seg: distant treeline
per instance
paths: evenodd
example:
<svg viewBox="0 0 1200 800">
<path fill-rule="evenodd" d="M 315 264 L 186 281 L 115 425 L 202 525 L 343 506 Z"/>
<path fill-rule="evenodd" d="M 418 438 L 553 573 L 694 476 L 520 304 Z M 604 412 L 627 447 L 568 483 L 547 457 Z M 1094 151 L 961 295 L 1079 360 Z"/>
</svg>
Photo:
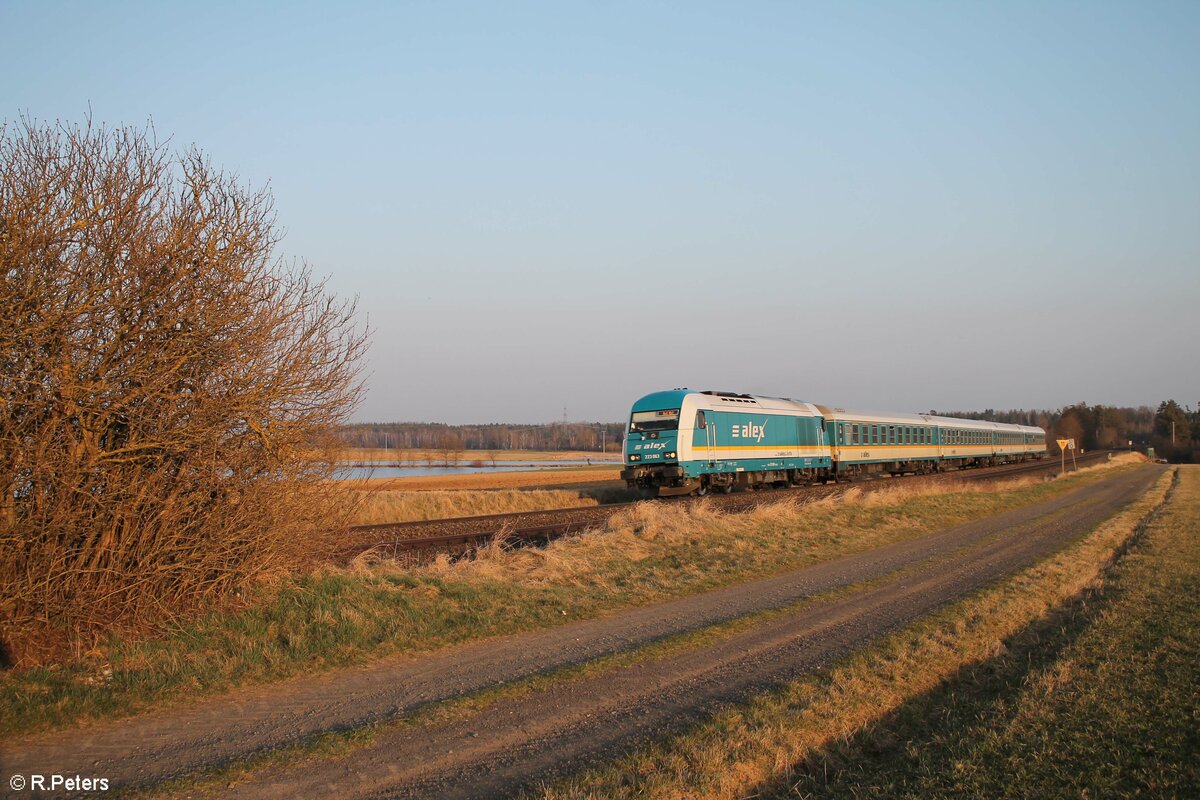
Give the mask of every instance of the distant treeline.
<svg viewBox="0 0 1200 800">
<path fill-rule="evenodd" d="M 341 430 L 341 438 L 350 447 L 375 448 L 457 450 L 531 450 L 564 451 L 579 450 L 600 452 L 602 443 L 607 452 L 620 452 L 625 426 L 622 422 L 604 423 L 577 422 L 537 425 L 494 424 L 460 425 L 404 422 L 400 423 L 363 423 L 344 426 Z"/>
<path fill-rule="evenodd" d="M 1200 406 L 1194 410 L 1169 399 L 1155 409 L 1148 406 L 1135 408 L 1077 404 L 1057 410 L 1018 410 L 950 411 L 932 412 L 948 416 L 1036 426 L 1048 431 L 1052 438 L 1075 438 L 1077 446 L 1087 449 L 1127 447 L 1131 440 L 1137 448 L 1154 447 L 1157 455 L 1178 462 L 1200 462 Z M 624 436 L 624 422 L 596 423 L 582 422 L 527 425 L 494 424 L 450 426 L 444 423 L 363 423 L 343 426 L 340 437 L 351 447 L 377 448 L 456 450 L 600 450 L 602 437 L 608 452 L 619 452 Z M 1058 452 L 1052 441 L 1051 450 Z"/>
<path fill-rule="evenodd" d="M 1137 449 L 1153 447 L 1157 456 L 1167 458 L 1173 462 L 1200 463 L 1200 403 L 1195 410 L 1182 406 L 1172 399 L 1159 404 L 1156 410 L 1146 405 L 1136 408 L 1095 405 L 1080 403 L 1055 411 L 1037 410 L 1020 410 L 969 412 L 953 411 L 937 413 L 950 416 L 1038 426 L 1051 433 L 1051 439 L 1074 438 L 1078 446 L 1087 449 L 1128 447 L 1130 440 Z M 1050 449 L 1057 452 L 1057 446 L 1051 440 Z"/>
</svg>

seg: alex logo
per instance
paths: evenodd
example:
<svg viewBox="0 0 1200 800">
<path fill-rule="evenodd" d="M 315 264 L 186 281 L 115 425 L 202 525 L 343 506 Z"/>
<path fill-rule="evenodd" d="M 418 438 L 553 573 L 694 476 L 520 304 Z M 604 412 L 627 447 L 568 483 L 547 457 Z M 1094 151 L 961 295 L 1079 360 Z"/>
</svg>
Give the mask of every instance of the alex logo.
<svg viewBox="0 0 1200 800">
<path fill-rule="evenodd" d="M 755 439 L 756 442 L 761 442 L 765 435 L 765 429 L 766 421 L 761 425 L 748 424 L 742 425 L 733 425 L 732 430 L 732 438 L 740 438 Z"/>
<path fill-rule="evenodd" d="M 634 446 L 634 450 L 643 450 L 641 449 L 650 450 L 663 449 L 667 446 L 665 442 L 654 442 L 650 443 L 639 444 Z"/>
</svg>

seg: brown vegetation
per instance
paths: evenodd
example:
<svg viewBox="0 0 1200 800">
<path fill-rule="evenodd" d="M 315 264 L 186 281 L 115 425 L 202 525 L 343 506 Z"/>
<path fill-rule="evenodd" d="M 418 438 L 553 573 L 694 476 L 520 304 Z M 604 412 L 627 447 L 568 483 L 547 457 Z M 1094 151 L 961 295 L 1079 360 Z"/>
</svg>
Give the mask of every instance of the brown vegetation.
<svg viewBox="0 0 1200 800">
<path fill-rule="evenodd" d="M 459 459 L 467 464 L 496 467 L 498 461 L 510 462 L 515 461 L 530 462 L 585 461 L 590 460 L 599 464 L 620 462 L 620 454 L 611 452 L 606 455 L 597 452 L 573 450 L 561 451 L 496 449 L 490 450 L 463 450 Z M 435 465 L 443 463 L 447 457 L 442 451 L 434 450 L 387 448 L 344 448 L 339 453 L 339 459 L 345 462 L 385 462 L 402 465 Z"/>
<path fill-rule="evenodd" d="M 384 491 L 361 491 L 361 502 L 354 504 L 353 524 L 373 524 L 442 519 L 459 517 L 593 506 L 597 505 L 595 498 L 581 497 L 577 491 L 553 490 L 426 491 Z"/>
<path fill-rule="evenodd" d="M 274 253 L 278 240 L 269 194 L 244 190 L 195 150 L 176 156 L 142 129 L 38 125 L 26 120 L 0 130 L 0 538 L 0 614 L 5 639 L 17 659 L 30 660 L 67 640 L 83 645 L 116 625 L 169 615 L 174 610 L 226 594 L 248 577 L 292 560 L 305 531 L 329 524 L 321 495 L 333 461 L 313 455 L 320 433 L 343 421 L 359 390 L 354 376 L 366 336 L 352 325 L 353 304 L 332 299 L 304 266 L 285 263 Z"/>
<path fill-rule="evenodd" d="M 581 468 L 557 468 L 541 470 L 486 472 L 480 473 L 372 479 L 368 481 L 373 489 L 388 489 L 409 491 L 526 488 L 607 483 L 613 488 L 621 488 L 625 484 L 619 480 L 620 468 L 616 466 Z"/>
</svg>

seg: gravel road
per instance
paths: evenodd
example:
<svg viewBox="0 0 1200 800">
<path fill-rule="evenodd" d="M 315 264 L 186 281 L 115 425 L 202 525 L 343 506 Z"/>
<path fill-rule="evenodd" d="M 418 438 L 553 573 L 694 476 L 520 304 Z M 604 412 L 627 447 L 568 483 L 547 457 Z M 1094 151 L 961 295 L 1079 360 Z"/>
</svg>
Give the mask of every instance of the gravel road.
<svg viewBox="0 0 1200 800">
<path fill-rule="evenodd" d="M 221 792 L 248 797 L 290 797 L 332 793 L 348 797 L 491 797 L 606 759 L 628 747 L 841 656 L 1058 549 L 1143 493 L 1163 471 L 1149 466 L 1079 488 L 1051 500 L 924 537 L 765 579 L 542 631 L 500 638 L 236 692 L 192 706 L 6 744 L 0 753 L 5 772 L 107 775 L 111 786 L 143 786 L 289 744 L 318 732 L 344 730 L 400 714 L 430 701 L 443 700 L 760 611 L 772 609 L 855 582 L 884 578 L 882 582 L 840 599 L 816 603 L 702 649 L 557 685 L 528 698 L 501 701 L 476 719 L 447 725 L 392 729 L 344 758 L 263 769 L 249 782 Z"/>
</svg>

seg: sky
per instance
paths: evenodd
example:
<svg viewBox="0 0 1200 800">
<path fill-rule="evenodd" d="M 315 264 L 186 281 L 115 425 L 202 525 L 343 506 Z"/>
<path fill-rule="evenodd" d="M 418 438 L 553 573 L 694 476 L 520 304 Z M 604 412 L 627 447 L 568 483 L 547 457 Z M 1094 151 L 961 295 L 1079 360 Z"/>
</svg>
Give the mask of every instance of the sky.
<svg viewBox="0 0 1200 800">
<path fill-rule="evenodd" d="M 153 126 L 182 150 L 193 144 L 251 187 L 269 186 L 283 229 L 282 254 L 305 259 L 339 296 L 357 297 L 361 323 L 373 328 L 365 398 L 353 417 L 361 421 L 528 422 L 623 419 L 635 398 L 652 391 L 685 386 L 784 396 L 837 406 L 899 411 L 1052 408 L 1079 401 L 1117 405 L 1200 402 L 1200 2 L 635 3 L 631 2 L 379 3 L 72 3 L 0 0 L 0 118 Z"/>
</svg>

